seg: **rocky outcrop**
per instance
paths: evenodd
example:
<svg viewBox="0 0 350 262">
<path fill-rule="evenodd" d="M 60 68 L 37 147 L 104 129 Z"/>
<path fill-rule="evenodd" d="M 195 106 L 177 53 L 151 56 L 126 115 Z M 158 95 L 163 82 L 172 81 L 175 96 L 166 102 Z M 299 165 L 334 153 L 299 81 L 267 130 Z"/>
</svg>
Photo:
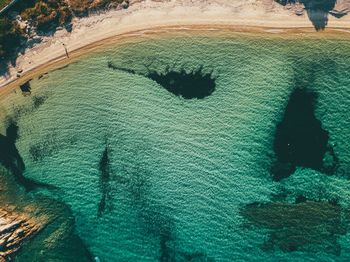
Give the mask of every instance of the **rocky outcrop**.
<svg viewBox="0 0 350 262">
<path fill-rule="evenodd" d="M 21 246 L 24 242 L 36 233 L 41 230 L 42 226 L 33 219 L 27 215 L 23 213 L 19 213 L 7 210 L 0 208 L 0 261 L 6 261 L 6 257 L 8 257 L 15 253 Z"/>
<path fill-rule="evenodd" d="M 329 14 L 337 18 L 341 18 L 346 15 L 347 15 L 350 10 L 350 0 L 274 0 L 278 3 L 293 11 L 297 15 L 302 15 L 306 12 L 310 20 L 313 24 L 316 30 L 321 30 L 325 29 L 328 23 L 328 18 Z"/>
<path fill-rule="evenodd" d="M 80 238 L 75 232 L 75 219 L 69 207 L 61 202 L 52 199 L 38 194 L 29 194 L 18 185 L 16 180 L 12 174 L 0 165 L 0 262 L 11 261 L 57 261 L 74 262 L 78 261 L 85 262 L 95 261 L 93 257 Z"/>
<path fill-rule="evenodd" d="M 346 15 L 350 12 L 350 1 L 348 0 L 338 0 L 335 5 L 333 9 L 329 13 L 334 16 L 338 18 L 340 18 Z"/>
</svg>

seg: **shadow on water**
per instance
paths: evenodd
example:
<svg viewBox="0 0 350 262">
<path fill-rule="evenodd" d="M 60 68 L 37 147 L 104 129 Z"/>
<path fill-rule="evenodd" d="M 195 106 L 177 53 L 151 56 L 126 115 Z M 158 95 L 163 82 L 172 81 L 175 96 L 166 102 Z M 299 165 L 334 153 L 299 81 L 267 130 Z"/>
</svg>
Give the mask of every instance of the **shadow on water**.
<svg viewBox="0 0 350 262">
<path fill-rule="evenodd" d="M 102 195 L 100 201 L 98 205 L 98 209 L 97 213 L 99 217 L 102 215 L 106 208 L 106 203 L 109 197 L 110 185 L 109 187 L 110 175 L 110 156 L 109 158 L 110 150 L 108 144 L 106 140 L 105 148 L 103 152 L 99 163 L 100 179 L 99 184 L 100 182 L 100 190 Z"/>
<path fill-rule="evenodd" d="M 264 251 L 272 251 L 277 248 L 285 252 L 301 251 L 312 252 L 318 252 L 321 250 L 325 252 L 339 256 L 341 252 L 341 247 L 338 241 L 338 237 L 346 234 L 348 229 L 349 221 L 349 211 L 342 209 L 340 205 L 336 202 L 318 201 L 309 201 L 304 198 L 294 203 L 290 203 L 276 202 L 263 204 L 257 203 L 250 204 L 241 209 L 240 213 L 246 220 L 242 226 L 247 229 L 258 228 L 263 228 L 268 230 L 268 237 L 261 247 Z"/>
<path fill-rule="evenodd" d="M 277 125 L 274 143 L 274 151 L 277 157 L 277 161 L 272 168 L 272 172 L 274 180 L 278 181 L 291 175 L 295 170 L 297 166 L 310 168 L 327 173 L 331 173 L 335 170 L 337 163 L 337 159 L 331 146 L 328 142 L 329 138 L 328 132 L 322 128 L 322 123 L 315 117 L 315 106 L 317 98 L 317 94 L 311 90 L 297 88 L 291 94 L 281 122 Z M 327 163 L 324 160 L 326 153 L 330 156 Z"/>
<path fill-rule="evenodd" d="M 189 72 L 187 72 L 183 69 L 178 72 L 176 71 L 170 71 L 170 67 L 167 67 L 165 73 L 161 72 L 153 71 L 148 70 L 147 74 L 143 74 L 135 72 L 134 70 L 118 67 L 114 65 L 110 62 L 108 62 L 108 67 L 115 70 L 118 70 L 132 74 L 144 76 L 154 81 L 164 88 L 168 91 L 177 96 L 180 96 L 186 99 L 195 99 L 193 98 L 202 99 L 211 95 L 215 91 L 216 85 L 216 79 L 213 75 L 213 72 L 209 73 L 205 73 L 202 66 L 196 70 Z"/>
<path fill-rule="evenodd" d="M 5 136 L 0 133 L 0 163 L 14 175 L 16 182 L 22 185 L 26 190 L 26 191 L 30 191 L 35 189 L 39 187 L 52 187 L 46 184 L 34 181 L 23 176 L 23 173 L 25 169 L 25 165 L 23 160 L 15 144 L 18 138 L 18 128 L 17 123 L 10 119 L 7 127 Z"/>
<path fill-rule="evenodd" d="M 283 5 L 299 3 L 303 4 L 310 20 L 317 31 L 325 29 L 327 25 L 329 12 L 334 9 L 337 0 L 274 0 L 277 2 Z M 336 16 L 335 17 L 339 18 L 342 16 Z"/>
</svg>

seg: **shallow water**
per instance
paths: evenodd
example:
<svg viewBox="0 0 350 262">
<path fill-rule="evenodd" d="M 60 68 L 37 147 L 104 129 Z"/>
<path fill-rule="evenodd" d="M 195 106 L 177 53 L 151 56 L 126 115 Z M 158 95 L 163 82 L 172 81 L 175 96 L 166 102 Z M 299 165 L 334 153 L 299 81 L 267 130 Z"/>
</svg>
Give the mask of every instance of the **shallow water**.
<svg viewBox="0 0 350 262">
<path fill-rule="evenodd" d="M 19 138 L 15 144 L 26 166 L 24 173 L 26 177 L 56 187 L 34 191 L 60 200 L 70 206 L 76 219 L 76 231 L 93 254 L 104 261 L 253 261 L 282 259 L 286 261 L 309 261 L 316 258 L 326 261 L 350 259 L 349 238 L 346 224 L 344 230 L 328 230 L 328 224 L 320 223 L 334 238 L 314 241 L 306 240 L 299 249 L 285 250 L 277 243 L 281 237 L 281 232 L 269 250 L 262 248 L 275 228 L 264 226 L 260 218 L 251 223 L 243 210 L 252 203 L 282 202 L 292 204 L 299 195 L 314 201 L 335 201 L 345 212 L 350 206 L 350 185 L 348 181 L 350 162 L 350 113 L 350 46 L 346 40 L 298 39 L 239 34 L 195 33 L 173 33 L 159 37 L 145 36 L 118 44 L 84 57 L 67 67 L 31 81 L 32 95 L 26 98 L 18 94 L 4 106 L 19 128 Z M 330 175 L 321 171 L 297 166 L 295 173 L 280 181 L 273 181 L 271 169 L 276 159 L 273 149 L 276 126 L 281 120 L 290 95 L 295 88 L 308 88 L 318 94 L 315 106 L 315 115 L 329 133 L 329 141 L 338 159 L 337 169 Z M 211 74 L 215 80 L 215 91 L 202 99 L 187 99 L 175 95 L 145 75 L 152 70 L 164 74 L 168 71 L 193 73 L 200 69 L 205 74 Z M 114 70 L 108 67 L 108 63 L 134 71 Z M 314 211 L 316 217 L 324 217 L 321 208 Z M 301 219 L 314 219 L 314 216 L 305 216 Z M 106 205 L 99 211 L 102 200 Z M 338 211 L 331 215 L 339 216 Z"/>
</svg>

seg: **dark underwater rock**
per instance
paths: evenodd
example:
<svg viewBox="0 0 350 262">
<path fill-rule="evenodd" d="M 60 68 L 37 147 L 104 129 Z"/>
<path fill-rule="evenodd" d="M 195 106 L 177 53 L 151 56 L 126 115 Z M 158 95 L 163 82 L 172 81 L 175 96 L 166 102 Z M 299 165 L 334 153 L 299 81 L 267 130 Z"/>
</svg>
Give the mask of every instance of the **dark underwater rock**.
<svg viewBox="0 0 350 262">
<path fill-rule="evenodd" d="M 342 208 L 336 203 L 324 201 L 308 201 L 304 198 L 299 198 L 297 203 L 289 203 L 275 202 L 263 204 L 255 203 L 246 206 L 239 212 L 246 220 L 243 225 L 245 228 L 263 228 L 268 230 L 268 237 L 262 245 L 261 248 L 266 251 L 272 251 L 276 249 L 280 249 L 284 252 L 302 251 L 311 252 L 317 252 L 321 251 L 340 256 L 341 248 L 337 240 L 341 236 L 346 234 L 348 229 L 348 221 L 345 217 L 348 212 L 342 210 Z"/>
<path fill-rule="evenodd" d="M 337 160 L 331 147 L 328 142 L 329 136 L 328 132 L 322 128 L 322 123 L 315 117 L 315 106 L 317 98 L 317 94 L 312 91 L 298 88 L 293 91 L 288 102 L 281 122 L 277 125 L 274 143 L 274 149 L 277 159 L 277 161 L 272 168 L 272 172 L 274 180 L 278 181 L 292 174 L 297 166 L 311 168 L 320 171 L 331 171 L 335 169 Z M 328 157 L 326 165 L 324 163 L 324 158 L 327 152 L 332 155 Z"/>
<path fill-rule="evenodd" d="M 181 96 L 186 99 L 194 99 L 192 98 L 202 99 L 206 97 L 211 95 L 215 90 L 216 85 L 213 77 L 211 73 L 204 73 L 200 67 L 199 69 L 188 73 L 183 69 L 179 72 L 173 71 L 168 71 L 164 73 L 159 73 L 155 71 L 149 73 L 145 76 L 153 80 L 170 92 L 177 96 Z"/>
<path fill-rule="evenodd" d="M 167 90 L 177 96 L 180 96 L 186 99 L 202 99 L 211 95 L 215 91 L 216 85 L 216 79 L 212 73 L 207 73 L 203 72 L 203 67 L 200 67 L 196 70 L 190 71 L 192 72 L 187 72 L 183 69 L 179 71 L 171 71 L 168 67 L 165 72 L 149 71 L 145 74 L 138 73 L 134 70 L 115 66 L 112 62 L 108 62 L 108 67 L 114 70 L 118 70 L 132 74 L 144 76 L 154 81 Z"/>
<path fill-rule="evenodd" d="M 16 182 L 23 186 L 27 190 L 25 191 L 30 191 L 35 189 L 38 187 L 52 187 L 49 185 L 34 181 L 25 177 L 23 173 L 25 169 L 25 165 L 23 160 L 16 146 L 16 142 L 18 138 L 18 127 L 16 123 L 12 120 L 10 120 L 7 127 L 6 132 L 6 136 L 0 134 L 0 164 L 2 165 L 14 175 Z"/>
</svg>

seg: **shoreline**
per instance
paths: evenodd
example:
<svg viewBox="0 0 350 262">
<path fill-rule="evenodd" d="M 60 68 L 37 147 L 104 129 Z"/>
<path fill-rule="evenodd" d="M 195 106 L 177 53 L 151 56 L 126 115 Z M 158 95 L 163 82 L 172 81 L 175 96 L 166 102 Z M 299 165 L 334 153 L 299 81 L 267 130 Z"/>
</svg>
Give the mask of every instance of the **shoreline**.
<svg viewBox="0 0 350 262">
<path fill-rule="evenodd" d="M 214 0 L 213 3 L 203 3 L 197 2 L 189 4 L 184 0 L 179 2 L 138 2 L 134 4 L 127 10 L 115 10 L 75 20 L 73 24 L 73 29 L 71 33 L 61 30 L 51 37 L 45 37 L 42 42 L 26 50 L 24 54 L 17 57 L 16 68 L 10 66 L 8 76 L 0 76 L 0 98 L 12 91 L 14 86 L 18 86 L 39 75 L 59 68 L 75 61 L 81 56 L 123 40 L 139 36 L 165 34 L 170 32 L 211 31 L 265 35 L 289 38 L 302 37 L 310 37 L 326 39 L 338 38 L 343 39 L 350 37 L 350 17 L 341 20 L 330 17 L 328 27 L 323 32 L 316 32 L 306 15 L 300 16 L 293 15 L 289 10 L 274 3 L 274 11 L 268 10 L 263 4 L 255 6 L 251 4 L 260 0 L 251 0 L 249 4 L 232 4 L 224 5 Z M 254 7 L 254 12 L 248 15 L 244 12 Z M 23 71 L 20 78 L 16 76 L 19 69 Z M 152 17 L 148 22 L 147 17 Z"/>
</svg>

